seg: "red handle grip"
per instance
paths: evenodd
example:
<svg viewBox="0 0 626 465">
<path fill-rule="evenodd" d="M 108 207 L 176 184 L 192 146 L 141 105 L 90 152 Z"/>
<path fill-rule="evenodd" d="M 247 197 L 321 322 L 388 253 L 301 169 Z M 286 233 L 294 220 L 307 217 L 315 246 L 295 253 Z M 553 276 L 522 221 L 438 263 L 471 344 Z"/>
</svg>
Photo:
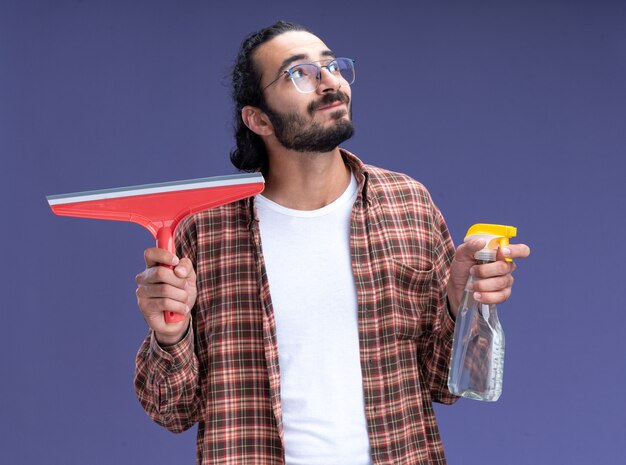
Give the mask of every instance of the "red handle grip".
<svg viewBox="0 0 626 465">
<path fill-rule="evenodd" d="M 166 323 L 173 323 L 182 321 L 185 319 L 185 315 L 171 311 L 164 311 L 164 318 Z"/>
<path fill-rule="evenodd" d="M 170 227 L 166 226 L 161 228 L 157 232 L 157 247 L 163 249 L 167 250 L 175 255 L 175 251 L 173 233 Z M 164 311 L 164 319 L 166 323 L 174 323 L 182 321 L 186 318 L 184 314 L 179 313 L 171 311 Z M 172 269 L 173 269 L 173 266 L 160 265 Z"/>
</svg>

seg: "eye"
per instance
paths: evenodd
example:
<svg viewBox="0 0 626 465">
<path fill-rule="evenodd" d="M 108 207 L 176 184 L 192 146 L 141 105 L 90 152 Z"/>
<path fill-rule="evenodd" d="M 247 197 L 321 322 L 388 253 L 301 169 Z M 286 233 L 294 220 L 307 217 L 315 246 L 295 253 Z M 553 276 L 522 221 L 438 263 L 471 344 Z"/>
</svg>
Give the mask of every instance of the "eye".
<svg viewBox="0 0 626 465">
<path fill-rule="evenodd" d="M 297 79 L 307 78 L 311 76 L 312 73 L 310 65 L 302 64 L 304 65 L 297 65 L 291 68 L 290 70 L 290 74 L 292 78 Z"/>
<path fill-rule="evenodd" d="M 332 61 L 332 62 L 328 64 L 327 68 L 329 72 L 334 73 L 335 73 L 339 72 L 340 68 L 338 62 L 336 61 Z"/>
<path fill-rule="evenodd" d="M 290 70 L 290 74 L 293 79 L 315 79 L 318 73 L 318 69 L 315 65 L 311 64 L 302 64 L 294 66 Z"/>
<path fill-rule="evenodd" d="M 290 73 L 289 73 L 292 78 L 297 79 L 301 78 L 304 76 L 304 72 L 302 68 L 300 67 L 293 67 L 295 68 L 291 68 Z"/>
</svg>

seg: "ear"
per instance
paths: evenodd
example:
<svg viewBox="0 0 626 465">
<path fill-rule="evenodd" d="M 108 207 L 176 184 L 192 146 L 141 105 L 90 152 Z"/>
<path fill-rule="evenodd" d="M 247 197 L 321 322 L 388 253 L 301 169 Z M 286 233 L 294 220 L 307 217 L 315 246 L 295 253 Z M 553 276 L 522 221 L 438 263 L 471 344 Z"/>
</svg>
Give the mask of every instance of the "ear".
<svg viewBox="0 0 626 465">
<path fill-rule="evenodd" d="M 241 116 L 244 124 L 253 132 L 260 136 L 267 136 L 273 134 L 273 127 L 267 115 L 262 110 L 257 107 L 251 106 L 246 106 L 242 108 Z"/>
</svg>

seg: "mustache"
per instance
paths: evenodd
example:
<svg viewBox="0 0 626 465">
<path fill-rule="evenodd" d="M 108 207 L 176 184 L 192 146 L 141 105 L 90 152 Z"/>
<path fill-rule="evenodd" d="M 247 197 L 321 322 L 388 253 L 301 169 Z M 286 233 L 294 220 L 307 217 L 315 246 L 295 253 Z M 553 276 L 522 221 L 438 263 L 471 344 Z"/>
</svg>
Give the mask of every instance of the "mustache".
<svg viewBox="0 0 626 465">
<path fill-rule="evenodd" d="M 312 102 L 308 105 L 308 110 L 311 115 L 319 108 L 329 105 L 336 102 L 341 102 L 347 104 L 350 102 L 350 98 L 342 91 L 339 90 L 334 93 L 325 94 L 320 100 Z"/>
</svg>

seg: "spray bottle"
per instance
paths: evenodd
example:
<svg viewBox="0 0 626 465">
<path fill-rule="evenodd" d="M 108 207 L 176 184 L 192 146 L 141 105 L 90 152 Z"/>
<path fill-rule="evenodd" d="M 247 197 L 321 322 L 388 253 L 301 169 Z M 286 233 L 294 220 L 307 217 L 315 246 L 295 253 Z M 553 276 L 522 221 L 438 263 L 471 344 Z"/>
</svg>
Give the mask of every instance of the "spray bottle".
<svg viewBox="0 0 626 465">
<path fill-rule="evenodd" d="M 450 393 L 472 399 L 486 401 L 496 401 L 501 396 L 505 345 L 504 333 L 498 318 L 496 305 L 476 302 L 473 297 L 473 291 L 467 288 L 475 280 L 471 275 L 463 295 L 456 319 L 448 383 Z M 509 245 L 509 238 L 516 236 L 517 229 L 511 226 L 488 224 L 475 224 L 469 229 L 464 242 L 474 239 L 483 239 L 488 242 L 484 248 L 475 253 L 474 257 L 479 265 L 496 261 L 497 248 Z M 506 261 L 513 261 L 507 257 Z"/>
</svg>

